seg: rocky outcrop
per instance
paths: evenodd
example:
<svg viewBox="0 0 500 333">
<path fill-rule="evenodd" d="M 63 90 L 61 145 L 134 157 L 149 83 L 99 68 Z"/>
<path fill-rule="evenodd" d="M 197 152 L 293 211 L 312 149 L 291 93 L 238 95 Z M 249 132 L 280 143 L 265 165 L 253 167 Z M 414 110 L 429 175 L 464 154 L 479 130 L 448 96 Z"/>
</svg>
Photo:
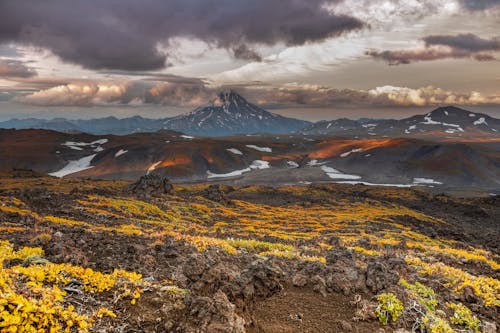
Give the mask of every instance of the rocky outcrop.
<svg viewBox="0 0 500 333">
<path fill-rule="evenodd" d="M 172 192 L 173 186 L 167 178 L 154 174 L 150 174 L 141 177 L 134 183 L 128 188 L 128 192 L 132 193 L 138 197 L 143 197 L 160 196 L 164 194 L 168 194 Z"/>
<path fill-rule="evenodd" d="M 225 293 L 219 290 L 211 297 L 195 296 L 188 300 L 189 313 L 191 321 L 188 325 L 186 332 L 226 333 L 245 333 L 245 320 L 235 313 L 236 307 L 228 299 Z"/>
<path fill-rule="evenodd" d="M 235 190 L 233 188 L 229 186 L 225 186 L 217 184 L 214 184 L 209 186 L 204 190 L 202 191 L 201 195 L 209 200 L 225 205 L 227 205 L 231 203 L 231 202 L 227 197 L 227 193 L 228 193 Z"/>
</svg>

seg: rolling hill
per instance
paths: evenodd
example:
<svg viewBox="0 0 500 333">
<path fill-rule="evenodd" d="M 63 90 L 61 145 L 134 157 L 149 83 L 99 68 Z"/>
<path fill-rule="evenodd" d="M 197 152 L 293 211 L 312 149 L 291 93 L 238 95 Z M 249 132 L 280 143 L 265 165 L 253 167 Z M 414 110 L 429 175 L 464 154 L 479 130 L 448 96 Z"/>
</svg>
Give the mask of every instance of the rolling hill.
<svg viewBox="0 0 500 333">
<path fill-rule="evenodd" d="M 358 139 L 334 137 L 319 137 L 299 135 L 251 135 L 211 138 L 189 136 L 178 132 L 164 130 L 152 133 L 138 133 L 122 136 L 111 135 L 97 136 L 86 134 L 64 133 L 45 130 L 0 130 L 0 170 L 27 169 L 60 177 L 86 177 L 108 179 L 134 179 L 149 173 L 161 174 L 177 182 L 230 182 L 236 184 L 290 184 L 327 182 L 360 183 L 370 185 L 377 184 L 402 187 L 419 186 L 452 187 L 478 187 L 495 190 L 500 188 L 500 142 L 496 141 L 476 142 L 444 141 L 440 142 L 410 138 L 380 138 Z"/>
</svg>

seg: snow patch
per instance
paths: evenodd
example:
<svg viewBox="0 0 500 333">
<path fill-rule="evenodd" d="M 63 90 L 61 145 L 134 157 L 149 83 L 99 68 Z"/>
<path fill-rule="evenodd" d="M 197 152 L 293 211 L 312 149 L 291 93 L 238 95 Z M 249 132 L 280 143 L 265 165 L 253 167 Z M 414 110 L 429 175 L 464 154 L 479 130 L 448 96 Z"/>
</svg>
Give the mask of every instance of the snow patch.
<svg viewBox="0 0 500 333">
<path fill-rule="evenodd" d="M 128 150 L 121 149 L 116 153 L 114 154 L 115 158 L 120 156 L 128 152 Z"/>
<path fill-rule="evenodd" d="M 270 168 L 270 164 L 268 161 L 258 160 L 254 160 L 250 166 L 251 169 L 265 169 Z"/>
<path fill-rule="evenodd" d="M 425 121 L 420 123 L 427 125 L 442 125 L 448 127 L 453 127 L 457 129 L 458 131 L 463 132 L 465 131 L 459 126 L 461 125 L 447 123 L 441 122 L 436 121 L 432 120 L 430 116 L 427 116 L 423 118 Z"/>
<path fill-rule="evenodd" d="M 226 149 L 226 150 L 234 154 L 239 155 L 243 155 L 243 153 L 239 150 L 235 148 L 230 148 Z"/>
<path fill-rule="evenodd" d="M 185 139 L 189 139 L 188 140 L 194 139 L 194 136 L 185 135 L 181 135 L 179 136 Z"/>
<path fill-rule="evenodd" d="M 246 147 L 250 148 L 263 152 L 272 152 L 272 149 L 268 147 L 261 147 L 254 145 L 246 145 Z"/>
<path fill-rule="evenodd" d="M 83 142 L 78 142 L 68 141 L 64 143 L 60 144 L 74 150 L 83 150 L 82 146 L 83 147 L 89 147 L 94 148 L 95 153 L 96 152 L 100 152 L 104 150 L 103 146 L 102 148 L 101 146 L 108 142 L 109 140 L 105 138 L 101 139 L 99 139 L 89 143 Z"/>
<path fill-rule="evenodd" d="M 265 169 L 270 168 L 270 166 L 269 162 L 260 160 L 254 160 L 249 167 L 245 168 L 246 169 L 236 170 L 228 173 L 222 174 L 217 174 L 207 170 L 207 178 L 224 178 L 238 176 L 242 175 L 244 173 L 259 169 Z"/>
<path fill-rule="evenodd" d="M 82 158 L 78 160 L 70 161 L 69 162 L 65 167 L 58 171 L 49 174 L 49 175 L 61 178 L 67 175 L 71 174 L 92 168 L 94 167 L 90 165 L 90 164 L 93 159 L 97 154 L 93 154 Z"/>
<path fill-rule="evenodd" d="M 159 161 L 151 165 L 148 169 L 146 173 L 146 175 L 150 174 L 150 172 L 154 171 L 158 165 L 159 165 L 163 162 L 161 161 Z"/>
<path fill-rule="evenodd" d="M 360 152 L 361 152 L 364 150 L 360 148 L 355 148 L 357 149 L 353 149 L 347 152 L 343 152 L 345 153 L 340 154 L 340 157 L 346 157 L 353 153 Z"/>
<path fill-rule="evenodd" d="M 416 184 L 433 184 L 440 185 L 444 183 L 437 181 L 436 181 L 432 179 L 428 178 L 413 178 L 413 183 Z"/>
<path fill-rule="evenodd" d="M 477 116 L 473 113 L 469 113 L 469 115 L 467 116 L 471 117 L 475 117 Z"/>
<path fill-rule="evenodd" d="M 480 117 L 480 118 L 472 123 L 476 126 L 483 124 L 488 125 L 484 117 Z"/>
<path fill-rule="evenodd" d="M 355 175 L 345 174 L 331 167 L 325 166 L 321 166 L 321 168 L 330 178 L 335 179 L 361 179 L 361 177 L 357 175 Z"/>
<path fill-rule="evenodd" d="M 336 183 L 348 184 L 355 185 L 360 184 L 370 186 L 379 186 L 392 187 L 396 187 L 407 188 L 415 186 L 414 184 L 383 184 L 373 183 L 362 181 L 337 181 Z"/>
<path fill-rule="evenodd" d="M 307 163 L 308 166 L 317 166 L 325 164 L 325 162 L 318 162 L 318 160 L 314 159 L 308 162 Z"/>
<path fill-rule="evenodd" d="M 287 163 L 290 167 L 297 168 L 299 167 L 299 164 L 294 161 L 287 161 Z"/>
</svg>

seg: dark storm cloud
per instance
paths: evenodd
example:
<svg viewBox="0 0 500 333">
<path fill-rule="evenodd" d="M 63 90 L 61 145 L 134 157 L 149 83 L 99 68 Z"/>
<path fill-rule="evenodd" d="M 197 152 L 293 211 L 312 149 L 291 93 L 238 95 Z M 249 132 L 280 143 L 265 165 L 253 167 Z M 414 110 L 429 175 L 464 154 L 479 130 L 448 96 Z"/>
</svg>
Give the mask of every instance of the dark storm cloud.
<svg viewBox="0 0 500 333">
<path fill-rule="evenodd" d="M 15 78 L 27 78 L 32 77 L 37 75 L 37 73 L 34 69 L 27 66 L 22 62 L 17 60 L 12 60 L 0 59 L 0 77 Z"/>
<path fill-rule="evenodd" d="M 425 46 L 416 48 L 399 50 L 387 50 L 383 51 L 373 50 L 367 51 L 366 54 L 376 59 L 385 61 L 392 65 L 408 64 L 415 61 L 426 61 L 450 58 L 471 58 L 480 61 L 488 61 L 495 60 L 493 53 L 500 51 L 500 39 L 496 38 L 488 39 L 481 38 L 473 34 L 460 34 L 458 35 L 433 35 L 423 38 Z"/>
<path fill-rule="evenodd" d="M 132 0 L 54 0 L 50 1 L 28 0 L 1 0 L 0 5 L 0 42 L 13 42 L 30 44 L 49 49 L 63 60 L 94 69 L 150 70 L 162 68 L 167 61 L 166 55 L 158 51 L 158 45 L 168 45 L 169 38 L 178 37 L 197 38 L 217 47 L 233 50 L 236 56 L 251 58 L 256 58 L 247 45 L 261 44 L 270 45 L 281 43 L 288 45 L 301 45 L 307 42 L 318 41 L 363 27 L 363 23 L 357 19 L 346 15 L 336 15 L 326 10 L 324 0 L 151 0 L 140 1 Z M 332 0 L 327 3 L 340 1 Z"/>
<path fill-rule="evenodd" d="M 472 11 L 486 10 L 493 7 L 500 7 L 500 0 L 459 0 L 459 3 L 465 8 Z"/>
<path fill-rule="evenodd" d="M 248 47 L 247 45 L 243 44 L 235 48 L 233 48 L 233 53 L 234 57 L 238 59 L 254 61 L 258 62 L 262 61 L 262 57 L 255 51 L 249 48 Z"/>
<path fill-rule="evenodd" d="M 441 45 L 448 46 L 452 48 L 471 52 L 492 51 L 496 51 L 500 50 L 500 39 L 496 38 L 490 39 L 484 39 L 477 36 L 473 34 L 460 34 L 455 36 L 445 35 L 434 35 L 428 36 L 423 39 L 427 46 L 436 45 Z"/>
</svg>

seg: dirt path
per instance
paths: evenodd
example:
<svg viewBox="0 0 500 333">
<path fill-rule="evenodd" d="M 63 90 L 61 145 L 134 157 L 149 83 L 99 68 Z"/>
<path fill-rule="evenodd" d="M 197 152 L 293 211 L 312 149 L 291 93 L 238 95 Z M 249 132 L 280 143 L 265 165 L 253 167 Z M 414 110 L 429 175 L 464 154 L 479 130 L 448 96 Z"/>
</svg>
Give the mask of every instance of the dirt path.
<svg viewBox="0 0 500 333">
<path fill-rule="evenodd" d="M 351 326 L 350 322 L 354 316 L 354 307 L 348 303 L 353 300 L 338 293 L 327 294 L 327 297 L 323 297 L 319 294 L 308 288 L 301 288 L 291 287 L 257 305 L 254 315 L 254 325 L 247 330 L 248 333 L 293 333 L 297 332 L 310 333 L 334 333 L 349 332 L 370 333 L 375 332 L 381 327 L 376 323 L 359 322 L 356 327 Z"/>
</svg>

